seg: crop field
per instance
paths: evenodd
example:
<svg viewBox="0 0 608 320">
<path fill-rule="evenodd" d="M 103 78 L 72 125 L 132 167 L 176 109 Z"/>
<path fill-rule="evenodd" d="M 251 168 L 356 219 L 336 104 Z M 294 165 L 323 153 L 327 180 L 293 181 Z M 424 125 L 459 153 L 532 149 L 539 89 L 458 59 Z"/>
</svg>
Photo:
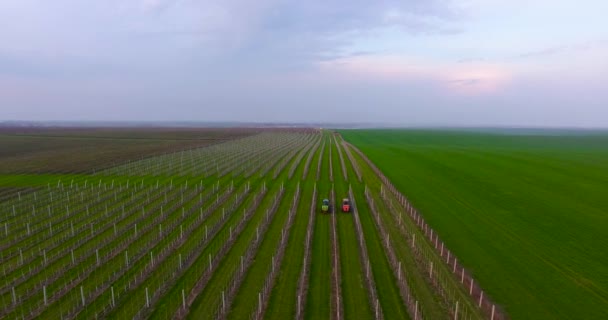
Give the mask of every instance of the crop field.
<svg viewBox="0 0 608 320">
<path fill-rule="evenodd" d="M 89 147 L 91 137 L 101 136 L 113 143 L 114 138 L 132 135 L 125 133 L 70 131 L 69 152 L 77 154 L 72 170 L 62 170 L 64 164 L 49 163 L 46 150 L 39 160 L 31 151 L 29 157 L 43 165 L 3 170 L 0 174 L 0 263 L 3 275 L 0 285 L 0 319 L 92 319 L 96 318 L 147 319 L 506 319 L 503 308 L 493 302 L 494 292 L 487 296 L 471 275 L 478 272 L 465 259 L 466 273 L 461 263 L 399 191 L 362 152 L 332 131 L 313 129 L 262 129 L 221 132 L 143 132 L 147 152 L 134 145 L 121 145 L 122 156 L 113 160 L 97 155 L 101 162 L 86 162 L 94 155 L 80 156 L 92 149 L 78 147 L 74 139 Z M 148 140 L 177 140 L 176 135 L 197 140 L 166 149 Z M 341 212 L 343 198 L 350 199 L 351 212 Z M 330 199 L 330 213 L 321 212 L 322 199 Z M 18 144 L 3 136 L 1 142 L 17 149 Z M 0 162 L 15 156 L 2 154 Z M 51 153 L 56 148 L 40 146 Z M 33 141 L 26 149 L 36 150 Z"/>
<path fill-rule="evenodd" d="M 138 160 L 145 157 L 214 144 L 228 140 L 253 134 L 258 130 L 242 128 L 227 129 L 187 129 L 139 128 L 30 128 L 8 127 L 0 129 L 0 173 L 48 173 L 81 173 L 112 166 L 127 161 Z"/>
<path fill-rule="evenodd" d="M 344 139 L 356 146 L 377 165 L 437 232 L 444 243 L 453 251 L 465 268 L 495 302 L 513 319 L 608 319 L 608 185 L 608 134 L 600 132 L 535 131 L 531 132 L 486 132 L 399 130 L 343 130 Z M 419 292 L 419 298 L 432 293 Z"/>
</svg>

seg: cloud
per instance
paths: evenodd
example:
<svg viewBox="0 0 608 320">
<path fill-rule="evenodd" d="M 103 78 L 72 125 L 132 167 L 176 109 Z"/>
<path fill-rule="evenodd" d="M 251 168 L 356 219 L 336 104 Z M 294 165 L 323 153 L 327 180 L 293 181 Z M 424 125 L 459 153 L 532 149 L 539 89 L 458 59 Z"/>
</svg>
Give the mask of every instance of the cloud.
<svg viewBox="0 0 608 320">
<path fill-rule="evenodd" d="M 452 84 L 464 86 L 471 86 L 480 84 L 483 80 L 478 78 L 474 78 L 470 79 L 463 79 L 449 80 L 448 82 Z"/>
<path fill-rule="evenodd" d="M 12 54 L 45 57 L 49 60 L 62 60 L 67 64 L 74 57 L 125 67 L 123 61 L 149 68 L 170 63 L 233 63 L 245 68 L 260 66 L 282 69 L 309 67 L 328 56 L 347 54 L 342 51 L 359 37 L 382 29 L 395 27 L 412 34 L 451 32 L 449 22 L 459 17 L 450 2 L 441 0 L 420 0 L 372 2 L 360 0 L 321 1 L 243 0 L 110 0 L 84 3 L 76 0 L 39 1 L 33 0 L 5 0 L 0 6 L 0 19 L 6 27 L 0 30 L 0 37 L 7 40 L 0 43 L 0 50 Z"/>
<path fill-rule="evenodd" d="M 513 57 L 514 60 L 520 58 L 524 59 L 529 58 L 535 58 L 558 55 L 563 54 L 575 53 L 585 51 L 600 49 L 605 49 L 608 45 L 608 41 L 597 40 L 595 41 L 590 41 L 578 43 L 562 45 L 545 48 L 539 50 L 526 52 L 519 54 Z"/>
<path fill-rule="evenodd" d="M 320 63 L 323 69 L 373 79 L 388 79 L 404 83 L 410 83 L 414 81 L 434 83 L 437 90 L 441 90 L 445 94 L 470 95 L 484 95 L 496 93 L 506 88 L 513 76 L 512 71 L 509 67 L 500 64 L 484 62 L 472 62 L 464 64 L 458 63 L 440 62 L 424 57 L 397 55 L 376 54 L 371 55 L 344 57 Z"/>
</svg>

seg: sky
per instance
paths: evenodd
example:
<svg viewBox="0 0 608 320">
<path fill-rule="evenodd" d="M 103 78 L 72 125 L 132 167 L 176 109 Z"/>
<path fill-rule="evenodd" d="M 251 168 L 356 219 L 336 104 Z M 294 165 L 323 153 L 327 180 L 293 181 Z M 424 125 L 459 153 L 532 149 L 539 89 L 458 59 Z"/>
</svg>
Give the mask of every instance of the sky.
<svg viewBox="0 0 608 320">
<path fill-rule="evenodd" d="M 475 126 L 608 127 L 608 0 L 403 0 L 399 1 L 363 0 L 66 0 L 0 0 L 0 120 L 138 121 L 351 122 L 368 122 L 410 126 Z"/>
</svg>

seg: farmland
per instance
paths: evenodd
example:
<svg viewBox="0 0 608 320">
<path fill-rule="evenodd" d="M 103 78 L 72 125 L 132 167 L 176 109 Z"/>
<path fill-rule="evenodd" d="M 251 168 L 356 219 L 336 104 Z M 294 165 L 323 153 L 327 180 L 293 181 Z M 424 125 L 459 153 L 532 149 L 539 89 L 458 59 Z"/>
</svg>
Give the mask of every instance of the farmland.
<svg viewBox="0 0 608 320">
<path fill-rule="evenodd" d="M 377 165 L 418 210 L 491 297 L 514 319 L 603 319 L 607 317 L 608 295 L 608 200 L 608 134 L 595 132 L 536 131 L 532 132 L 483 132 L 403 130 L 341 131 L 346 140 L 358 147 Z"/>
<path fill-rule="evenodd" d="M 135 128 L 70 128 L 7 128 L 0 128 L 0 173 L 6 174 L 11 173 L 78 173 L 106 168 L 123 162 L 137 160 L 147 157 L 196 147 L 200 147 L 256 133 L 255 129 L 195 129 Z"/>
<path fill-rule="evenodd" d="M 0 261 L 4 278 L 0 284 L 1 317 L 9 319 L 49 318 L 54 319 L 129 318 L 174 319 L 457 319 L 506 318 L 501 308 L 488 298 L 451 251 L 440 244 L 436 233 L 385 176 L 359 150 L 333 131 L 312 129 L 265 129 L 236 132 L 145 132 L 146 139 L 174 141 L 176 135 L 197 136 L 196 141 L 164 149 L 151 142 L 148 152 L 122 145 L 124 157 L 102 162 L 89 162 L 91 155 L 73 160 L 76 170 L 61 170 L 62 165 L 44 160 L 50 166 L 7 169 L 1 177 L 5 194 L 0 203 Z M 92 136 L 99 137 L 101 133 L 84 131 L 63 133 L 87 145 Z M 343 197 L 351 200 L 352 211 L 343 214 L 340 204 Z M 111 144 L 129 134 L 102 133 Z M 320 204 L 323 199 L 331 199 L 331 213 L 321 213 Z M 220 141 L 209 145 L 205 133 Z M 69 150 L 80 150 L 75 144 Z"/>
</svg>

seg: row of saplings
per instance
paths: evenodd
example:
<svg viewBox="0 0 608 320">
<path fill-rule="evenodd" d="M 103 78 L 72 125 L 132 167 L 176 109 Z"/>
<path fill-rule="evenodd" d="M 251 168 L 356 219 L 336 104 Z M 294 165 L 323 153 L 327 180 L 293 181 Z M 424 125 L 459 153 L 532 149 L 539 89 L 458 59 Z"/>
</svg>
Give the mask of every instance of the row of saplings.
<svg viewBox="0 0 608 320">
<path fill-rule="evenodd" d="M 333 212 L 333 208 L 329 200 L 330 199 L 323 199 L 322 202 L 321 211 L 324 213 L 331 213 Z M 344 198 L 342 201 L 341 210 L 346 213 L 350 212 L 351 210 L 350 200 L 348 198 Z"/>
</svg>

